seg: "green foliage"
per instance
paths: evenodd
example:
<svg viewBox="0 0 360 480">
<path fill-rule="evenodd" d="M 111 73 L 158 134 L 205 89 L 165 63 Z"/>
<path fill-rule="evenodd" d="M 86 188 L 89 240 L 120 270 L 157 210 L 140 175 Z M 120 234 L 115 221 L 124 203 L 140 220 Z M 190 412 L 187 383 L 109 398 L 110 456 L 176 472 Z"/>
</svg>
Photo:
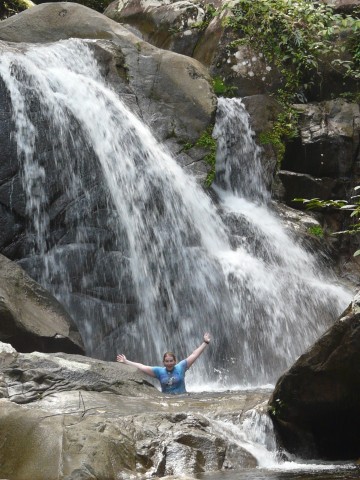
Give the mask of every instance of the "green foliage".
<svg viewBox="0 0 360 480">
<path fill-rule="evenodd" d="M 322 227 L 319 225 L 316 225 L 312 226 L 307 229 L 308 233 L 319 238 L 321 238 L 324 236 L 324 232 Z"/>
<path fill-rule="evenodd" d="M 320 200 L 319 198 L 307 199 L 300 198 L 296 198 L 292 200 L 295 202 L 301 202 L 305 205 L 308 210 L 312 210 L 326 208 L 341 209 L 349 204 L 346 200 Z"/>
<path fill-rule="evenodd" d="M 272 417 L 275 417 L 280 415 L 282 411 L 285 406 L 285 404 L 282 400 L 278 399 L 276 399 L 274 403 L 274 404 L 269 407 L 269 412 Z"/>
<path fill-rule="evenodd" d="M 236 87 L 227 86 L 224 82 L 221 77 L 214 77 L 213 80 L 213 88 L 216 95 L 226 97 L 230 97 L 235 95 Z"/>
<path fill-rule="evenodd" d="M 194 145 L 190 142 L 185 143 L 183 146 L 183 150 L 185 151 L 189 151 Z"/>
<path fill-rule="evenodd" d="M 285 151 L 285 140 L 295 138 L 298 134 L 298 113 L 290 106 L 285 105 L 283 111 L 278 116 L 271 129 L 272 130 L 261 132 L 259 136 L 260 143 L 265 144 L 270 144 L 274 147 L 279 165 L 281 164 Z"/>
<path fill-rule="evenodd" d="M 23 11 L 32 6 L 32 3 L 27 0 L 4 0 L 0 6 L 0 20 L 2 20 L 7 18 L 14 14 L 19 13 Z"/>
<path fill-rule="evenodd" d="M 333 62 L 334 67 L 340 67 L 344 72 L 344 76 L 356 79 L 360 79 L 360 18 L 359 20 L 360 12 L 360 8 L 354 10 L 353 16 L 348 15 L 343 17 L 342 22 L 342 27 L 346 29 L 348 34 L 347 44 L 342 47 L 342 51 L 346 51 L 350 54 L 351 58 L 346 60 L 340 59 L 335 59 Z"/>
<path fill-rule="evenodd" d="M 204 159 L 205 162 L 211 167 L 209 172 L 205 180 L 205 186 L 209 188 L 213 182 L 215 178 L 215 170 L 216 156 L 217 144 L 216 140 L 212 136 L 213 126 L 209 126 L 201 135 L 198 140 L 194 143 L 188 142 L 183 145 L 182 151 L 186 152 L 190 150 L 194 147 L 198 147 L 204 149 L 206 153 Z"/>
<path fill-rule="evenodd" d="M 285 141 L 297 135 L 297 115 L 291 107 L 292 103 L 307 102 L 307 95 L 313 84 L 321 82 L 320 64 L 331 57 L 333 68 L 341 68 L 344 75 L 354 78 L 360 78 L 360 21 L 356 16 L 335 14 L 332 7 L 320 2 L 314 2 L 306 0 L 237 0 L 231 8 L 233 17 L 228 20 L 228 24 L 239 32 L 239 38 L 230 44 L 228 48 L 234 48 L 240 45 L 247 45 L 265 60 L 268 72 L 275 66 L 280 73 L 282 85 L 275 94 L 283 108 L 271 130 L 262 134 L 260 139 L 264 144 L 268 143 L 273 144 L 280 164 L 285 150 Z M 352 32 L 347 45 L 337 46 L 335 40 L 344 30 Z M 343 50 L 349 51 L 353 58 L 346 62 L 338 58 Z"/>
<path fill-rule="evenodd" d="M 218 13 L 216 9 L 212 4 L 209 4 L 205 6 L 205 13 L 203 21 L 199 22 L 196 22 L 191 24 L 191 28 L 195 28 L 201 31 L 204 31 L 208 26 L 211 21 Z"/>
<path fill-rule="evenodd" d="M 338 96 L 352 103 L 360 103 L 360 92 L 343 92 L 338 95 Z"/>
<path fill-rule="evenodd" d="M 266 62 L 276 66 L 282 75 L 284 83 L 283 87 L 290 101 L 298 100 L 302 101 L 305 97 L 306 90 L 319 78 L 319 63 L 329 54 L 333 55 L 340 52 L 335 49 L 334 36 L 338 34 L 345 29 L 350 29 L 354 32 L 353 65 L 358 61 L 360 53 L 358 37 L 360 29 L 360 20 L 352 16 L 335 14 L 332 8 L 324 3 L 312 2 L 305 0 L 266 0 L 262 1 L 244 0 L 237 0 L 232 9 L 233 17 L 230 24 L 241 32 L 241 38 L 235 43 L 249 45 L 252 49 L 264 55 Z"/>
<path fill-rule="evenodd" d="M 347 201 L 342 199 L 340 200 L 321 200 L 317 198 L 309 199 L 296 198 L 292 201 L 301 202 L 305 205 L 307 209 L 324 209 L 322 208 L 333 209 L 346 210 L 351 212 L 350 217 L 355 219 L 355 223 L 351 224 L 348 229 L 341 231 L 333 233 L 333 235 L 340 235 L 344 234 L 351 235 L 360 234 L 360 195 L 357 194 L 351 197 L 352 202 L 350 203 Z M 360 255 L 360 249 L 354 253 L 354 257 Z M 360 186 L 354 188 L 355 193 L 356 192 L 360 191 Z"/>
<path fill-rule="evenodd" d="M 216 156 L 217 144 L 215 140 L 212 136 L 212 127 L 209 127 L 207 130 L 206 129 L 194 145 L 203 148 L 208 152 L 204 158 L 205 161 L 211 168 L 209 172 L 205 181 L 206 187 L 210 187 L 215 177 L 215 170 Z"/>
</svg>

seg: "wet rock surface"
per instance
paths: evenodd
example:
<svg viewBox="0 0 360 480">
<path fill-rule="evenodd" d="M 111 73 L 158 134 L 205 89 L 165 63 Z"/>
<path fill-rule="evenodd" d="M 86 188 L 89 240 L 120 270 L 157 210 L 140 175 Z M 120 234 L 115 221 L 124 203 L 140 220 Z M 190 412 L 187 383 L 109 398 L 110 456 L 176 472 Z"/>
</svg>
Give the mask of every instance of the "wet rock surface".
<svg viewBox="0 0 360 480">
<path fill-rule="evenodd" d="M 165 396 L 146 381 L 139 372 L 130 367 L 111 362 L 103 362 L 76 355 L 58 354 L 49 355 L 36 352 L 29 354 L 20 354 L 2 345 L 0 376 L 1 376 L 0 451 L 1 458 L 0 475 L 4 478 L 20 479 L 31 478 L 41 480 L 91 478 L 101 479 L 162 477 L 167 475 L 194 474 L 238 467 L 251 468 L 257 465 L 253 456 L 230 439 L 224 431 L 214 425 L 219 421 L 231 421 L 239 424 L 254 407 L 268 398 L 269 392 L 265 390 L 254 392 L 192 393 L 176 396 Z"/>
<path fill-rule="evenodd" d="M 70 353 L 85 353 L 80 335 L 71 318 L 62 305 L 47 291 L 27 275 L 23 269 L 0 254 L 0 341 L 8 342 L 19 351 L 26 352 L 37 350 L 45 352 L 63 351 Z"/>
<path fill-rule="evenodd" d="M 134 286 L 129 264 L 128 240 L 126 232 L 115 227 L 117 215 L 111 195 L 104 185 L 104 176 L 93 148 L 88 145 L 76 119 L 72 118 L 60 134 L 46 135 L 49 130 L 49 120 L 41 108 L 41 101 L 30 93 L 29 119 L 36 127 L 33 161 L 45 171 L 44 193 L 48 231 L 38 237 L 46 243 L 46 255 L 39 255 L 34 244 L 38 241 L 31 229 L 36 214 L 29 212 L 28 186 L 24 180 L 24 165 L 12 134 L 15 130 L 9 93 L 4 81 L 0 79 L 0 139 L 2 147 L 0 153 L 0 252 L 17 263 L 34 279 L 54 292 L 59 292 L 64 284 L 71 281 L 72 291 L 66 305 L 71 312 L 84 340 L 88 335 L 89 328 L 93 333 L 86 346 L 87 354 L 103 357 L 104 350 L 112 359 L 114 350 L 113 337 L 122 337 L 125 326 L 132 323 L 138 314 L 138 306 L 134 297 Z M 186 142 L 194 143 L 213 120 L 216 102 L 207 70 L 196 60 L 167 51 L 160 50 L 141 40 L 124 27 L 97 12 L 78 4 L 67 2 L 42 4 L 3 21 L 0 26 L 0 51 L 6 54 L 25 55 L 28 50 L 41 49 L 45 43 L 62 41 L 71 38 L 87 39 L 86 44 L 93 52 L 106 83 L 119 94 L 124 103 L 150 127 L 155 136 L 169 147 L 174 156 L 180 155 L 184 168 L 194 173 L 202 183 L 210 168 L 202 159 L 208 153 L 203 151 L 194 158 L 183 148 Z M 67 174 L 77 162 L 82 163 L 78 173 L 80 188 L 72 189 L 73 175 Z M 51 276 L 51 286 L 44 281 L 44 273 L 52 260 L 60 266 Z M 66 145 L 71 164 L 64 165 L 65 157 L 61 152 L 62 145 Z M 84 152 L 84 162 L 79 161 L 79 151 Z M 67 282 L 60 274 L 68 271 Z M 77 152 L 73 142 L 74 137 L 78 146 Z M 67 351 L 64 346 L 57 349 Z"/>
</svg>

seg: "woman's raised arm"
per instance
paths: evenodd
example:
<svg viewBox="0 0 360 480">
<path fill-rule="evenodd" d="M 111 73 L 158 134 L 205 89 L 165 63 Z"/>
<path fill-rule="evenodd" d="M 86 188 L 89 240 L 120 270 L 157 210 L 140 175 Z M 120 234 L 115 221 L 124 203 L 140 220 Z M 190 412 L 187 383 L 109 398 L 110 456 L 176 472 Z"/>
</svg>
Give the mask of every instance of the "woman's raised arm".
<svg viewBox="0 0 360 480">
<path fill-rule="evenodd" d="M 187 362 L 187 367 L 190 368 L 191 366 L 203 352 L 210 342 L 210 335 L 209 333 L 205 333 L 203 339 L 203 343 L 198 347 L 186 358 Z"/>
<path fill-rule="evenodd" d="M 153 371 L 151 366 L 144 365 L 140 363 L 136 362 L 133 362 L 129 360 L 122 354 L 118 354 L 116 358 L 117 362 L 136 367 L 137 368 L 144 373 L 152 377 L 156 378 L 156 376 Z"/>
</svg>

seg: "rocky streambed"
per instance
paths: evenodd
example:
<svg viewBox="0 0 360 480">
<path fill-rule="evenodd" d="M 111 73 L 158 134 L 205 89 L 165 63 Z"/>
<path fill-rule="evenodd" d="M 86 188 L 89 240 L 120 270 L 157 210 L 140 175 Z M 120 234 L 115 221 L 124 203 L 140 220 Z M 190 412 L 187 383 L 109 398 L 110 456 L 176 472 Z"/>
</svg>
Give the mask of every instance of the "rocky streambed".
<svg viewBox="0 0 360 480">
<path fill-rule="evenodd" d="M 270 392 L 265 390 L 215 393 L 190 393 L 178 396 L 164 396 L 135 370 L 126 366 L 71 354 L 18 353 L 3 343 L 1 360 L 0 477 L 19 480 L 86 479 L 130 479 L 190 475 L 239 468 L 254 468 L 257 463 L 255 457 L 236 440 L 232 430 L 246 423 L 255 423 L 263 414 Z"/>
</svg>

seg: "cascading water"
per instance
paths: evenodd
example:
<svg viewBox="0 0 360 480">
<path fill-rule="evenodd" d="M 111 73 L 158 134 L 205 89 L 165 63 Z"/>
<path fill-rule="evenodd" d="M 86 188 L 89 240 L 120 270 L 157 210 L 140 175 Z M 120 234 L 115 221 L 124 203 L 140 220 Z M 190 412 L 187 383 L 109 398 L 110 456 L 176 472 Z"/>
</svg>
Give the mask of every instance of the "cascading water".
<svg viewBox="0 0 360 480">
<path fill-rule="evenodd" d="M 265 205 L 268 195 L 254 168 L 260 171 L 259 151 L 252 139 L 243 108 L 236 102 L 219 101 L 219 112 L 215 131 L 219 144 L 218 184 L 215 188 L 222 202 L 221 207 L 230 223 L 238 223 L 239 229 L 233 236 L 209 198 L 156 141 L 148 129 L 104 83 L 88 43 L 75 39 L 51 45 L 27 47 L 25 51 L 7 49 L 0 58 L 0 76 L 10 94 L 18 156 L 22 162 L 22 181 L 26 196 L 29 241 L 25 259 L 20 262 L 27 271 L 66 305 L 79 327 L 89 354 L 113 360 L 117 351 L 126 353 L 130 359 L 158 365 L 164 350 L 174 349 L 181 358 L 199 344 L 204 331 L 210 331 L 215 341 L 191 372 L 190 382 L 204 387 L 211 381 L 221 381 L 224 387 L 272 382 L 348 303 L 350 294 L 321 274 L 313 258 L 294 243 Z M 238 175 L 235 166 L 241 159 L 233 155 L 239 144 L 247 147 L 241 155 L 245 163 Z M 226 132 L 233 134 L 241 126 L 242 134 L 231 139 Z"/>
</svg>

